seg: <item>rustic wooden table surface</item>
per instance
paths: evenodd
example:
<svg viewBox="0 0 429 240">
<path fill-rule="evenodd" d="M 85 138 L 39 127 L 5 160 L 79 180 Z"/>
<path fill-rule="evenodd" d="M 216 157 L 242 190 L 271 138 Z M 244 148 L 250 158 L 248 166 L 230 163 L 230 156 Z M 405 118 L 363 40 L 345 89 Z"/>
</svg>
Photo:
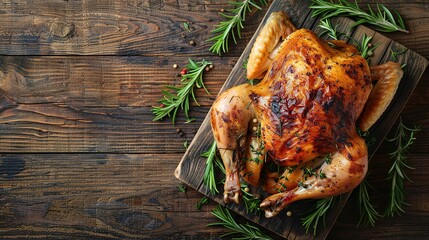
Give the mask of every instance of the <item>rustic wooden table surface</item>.
<svg viewBox="0 0 429 240">
<path fill-rule="evenodd" d="M 201 211 L 194 208 L 203 195 L 188 188 L 186 195 L 178 190 L 179 181 L 172 175 L 184 152 L 184 142 L 191 141 L 219 90 L 262 18 L 267 8 L 251 14 L 242 33 L 243 37 L 223 58 L 208 52 L 210 43 L 206 42 L 214 26 L 221 18 L 218 11 L 229 8 L 226 0 L 219 1 L 155 0 L 146 1 L 134 0 L 37 0 L 33 1 L 3 0 L 0 6 L 0 238 L 95 238 L 216 239 L 226 230 L 221 228 L 207 228 L 206 224 L 217 221 L 209 212 L 215 207 L 214 202 L 204 206 Z M 379 220 L 374 228 L 357 227 L 356 201 L 351 197 L 327 239 L 416 239 L 429 238 L 429 161 L 429 71 L 426 71 L 402 114 L 404 122 L 422 127 L 408 157 L 409 164 L 416 168 L 408 172 L 413 182 L 406 182 L 407 202 L 403 216 Z M 176 75 L 190 58 L 211 60 L 216 67 L 206 74 L 205 81 L 212 96 L 198 90 L 201 107 L 192 107 L 191 116 L 197 120 L 187 125 L 184 116 L 180 113 L 176 127 L 168 120 L 153 123 L 150 110 L 162 96 L 161 87 L 180 81 Z M 414 1 L 382 0 L 389 9 L 396 9 L 403 17 L 410 33 L 391 33 L 386 36 L 429 58 L 429 0 Z M 376 188 L 371 194 L 380 210 L 386 205 L 388 160 L 389 145 L 384 143 L 371 164 L 369 180 Z M 189 22 L 190 31 L 184 29 L 183 22 Z M 184 137 L 176 132 L 177 127 L 183 130 Z M 178 64 L 180 69 L 173 69 L 172 64 Z M 196 42 L 196 47 L 189 44 L 191 40 Z"/>
</svg>

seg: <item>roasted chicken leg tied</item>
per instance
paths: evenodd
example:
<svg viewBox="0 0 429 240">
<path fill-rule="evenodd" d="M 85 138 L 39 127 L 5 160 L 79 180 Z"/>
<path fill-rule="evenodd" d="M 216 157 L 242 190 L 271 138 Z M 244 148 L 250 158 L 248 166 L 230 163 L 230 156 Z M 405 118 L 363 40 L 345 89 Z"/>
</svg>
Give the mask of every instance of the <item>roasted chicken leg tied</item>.
<svg viewBox="0 0 429 240">
<path fill-rule="evenodd" d="M 330 163 L 325 162 L 315 174 L 300 182 L 300 186 L 295 187 L 291 190 L 269 196 L 261 203 L 260 207 L 264 209 L 266 218 L 270 218 L 276 215 L 289 204 L 298 200 L 307 199 L 315 199 L 329 197 L 353 190 L 363 179 L 367 171 L 367 151 L 365 142 L 360 137 L 356 135 L 348 144 L 343 146 L 342 149 L 334 153 L 331 157 Z"/>
<path fill-rule="evenodd" d="M 213 104 L 211 112 L 211 123 L 214 135 L 226 172 L 226 177 L 224 189 L 224 201 L 227 202 L 233 201 L 234 202 L 239 203 L 240 196 L 241 192 L 239 174 L 241 162 L 244 154 L 247 134 L 249 124 L 254 115 L 253 107 L 248 96 L 248 89 L 247 85 L 240 85 L 223 92 Z"/>
</svg>

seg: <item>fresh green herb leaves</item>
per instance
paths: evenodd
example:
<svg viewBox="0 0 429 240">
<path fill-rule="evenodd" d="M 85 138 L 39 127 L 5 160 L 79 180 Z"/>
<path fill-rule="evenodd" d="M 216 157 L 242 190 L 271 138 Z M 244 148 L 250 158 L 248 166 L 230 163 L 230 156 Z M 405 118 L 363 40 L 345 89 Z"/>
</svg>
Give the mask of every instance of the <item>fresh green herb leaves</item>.
<svg viewBox="0 0 429 240">
<path fill-rule="evenodd" d="M 187 194 L 187 186 L 182 184 L 181 184 L 178 185 L 179 192 L 181 192 L 185 194 L 186 198 L 188 197 Z"/>
<path fill-rule="evenodd" d="M 398 56 L 404 54 L 408 49 L 406 48 L 404 48 L 401 50 L 393 51 L 395 50 L 391 49 L 391 58 L 393 61 L 397 61 L 398 60 Z"/>
<path fill-rule="evenodd" d="M 395 50 L 391 49 L 391 60 L 394 61 L 398 61 L 398 56 L 404 54 L 408 49 L 406 48 L 404 48 L 401 50 L 393 51 Z M 404 64 L 401 64 L 401 68 L 403 69 L 405 68 L 407 64 L 406 63 L 402 63 Z"/>
<path fill-rule="evenodd" d="M 393 138 L 386 140 L 393 143 L 395 147 L 395 151 L 390 153 L 390 157 L 393 161 L 392 165 L 388 173 L 391 184 L 391 189 L 389 197 L 389 201 L 388 206 L 384 214 L 386 216 L 392 217 L 398 215 L 405 212 L 403 209 L 403 205 L 406 205 L 405 199 L 404 184 L 405 179 L 410 181 L 406 174 L 404 170 L 413 169 L 406 163 L 406 155 L 410 146 L 412 145 L 415 139 L 415 133 L 421 130 L 419 127 L 410 128 L 405 126 L 402 121 L 402 118 L 400 118 L 399 123 Z"/>
<path fill-rule="evenodd" d="M 247 81 L 247 82 L 249 85 L 253 85 L 257 84 L 254 82 L 260 82 L 254 79 L 247 79 L 247 77 L 245 77 Z M 248 59 L 247 57 L 244 61 L 243 59 L 243 63 L 242 67 L 243 69 L 247 69 Z"/>
<path fill-rule="evenodd" d="M 324 162 L 328 164 L 331 164 L 332 158 L 331 153 L 327 154 L 324 158 Z"/>
<path fill-rule="evenodd" d="M 200 88 L 204 88 L 208 94 L 203 81 L 203 75 L 204 69 L 212 63 L 204 60 L 200 62 L 196 62 L 189 58 L 188 60 L 189 62 L 186 66 L 187 70 L 186 74 L 182 75 L 182 81 L 181 79 L 182 86 L 177 87 L 175 86 L 167 86 L 167 90 L 163 90 L 164 98 L 159 101 L 161 105 L 150 109 L 155 116 L 153 121 L 157 121 L 162 119 L 167 116 L 171 118 L 174 125 L 176 119 L 176 115 L 179 109 L 183 110 L 187 119 L 189 119 L 190 97 L 198 105 L 194 91 L 194 87 Z M 175 94 L 169 91 L 168 90 L 173 90 Z"/>
<path fill-rule="evenodd" d="M 373 205 L 371 204 L 369 194 L 367 189 L 371 187 L 369 184 L 365 178 L 361 183 L 358 188 L 358 209 L 360 217 L 358 224 L 358 226 L 362 224 L 362 225 L 367 226 L 369 225 L 374 226 L 375 223 L 377 219 L 382 216 L 377 212 L 377 211 Z"/>
<path fill-rule="evenodd" d="M 262 210 L 260 207 L 261 200 L 257 197 L 251 193 L 250 193 L 248 184 L 246 183 L 242 183 L 241 186 L 242 194 L 243 192 L 242 200 L 244 203 L 246 210 L 247 213 L 251 212 L 251 213 L 255 214 L 259 214 Z"/>
<path fill-rule="evenodd" d="M 201 210 L 203 205 L 207 204 L 209 203 L 209 199 L 205 196 L 201 198 L 200 201 L 199 200 L 196 204 L 196 210 Z"/>
<path fill-rule="evenodd" d="M 242 68 L 245 69 L 247 69 L 248 60 L 250 59 L 247 58 L 243 60 Z"/>
<path fill-rule="evenodd" d="M 225 53 L 228 52 L 228 48 L 229 40 L 231 36 L 235 44 L 237 43 L 237 37 L 241 39 L 241 29 L 244 29 L 243 23 L 245 20 L 246 14 L 251 11 L 252 6 L 260 10 L 263 5 L 267 5 L 267 2 L 264 0 L 259 0 L 259 4 L 254 0 L 242 0 L 241 2 L 233 1 L 229 3 L 235 8 L 228 10 L 227 14 L 221 12 L 220 14 L 227 20 L 225 21 L 221 21 L 211 33 L 218 34 L 208 40 L 214 42 L 209 50 L 216 54 L 221 55 L 221 53 Z"/>
<path fill-rule="evenodd" d="M 232 231 L 222 235 L 221 238 L 225 237 L 236 236 L 232 239 L 245 239 L 249 240 L 254 239 L 264 239 L 268 240 L 273 239 L 259 230 L 257 227 L 253 226 L 248 223 L 243 224 L 237 223 L 230 213 L 228 209 L 219 205 L 214 209 L 212 210 L 212 214 L 220 220 L 221 222 L 212 223 L 207 225 L 208 227 L 217 226 L 222 226 Z"/>
<path fill-rule="evenodd" d="M 364 34 L 360 42 L 355 39 L 354 39 L 349 36 L 345 36 L 347 37 L 351 40 L 358 49 L 362 57 L 364 57 L 369 63 L 370 61 L 370 57 L 374 55 L 374 51 L 380 44 L 381 43 L 371 44 L 372 39 L 373 38 Z M 326 35 L 330 38 L 336 40 L 338 40 L 341 36 L 345 35 L 344 33 L 340 32 L 337 31 L 337 26 L 333 27 L 329 19 L 324 19 L 319 22 L 319 23 L 318 27 L 322 29 L 323 30 L 320 35 L 321 36 Z"/>
<path fill-rule="evenodd" d="M 195 118 L 187 118 L 185 122 L 185 124 L 188 124 L 196 120 Z"/>
<path fill-rule="evenodd" d="M 203 182 L 207 187 L 210 193 L 210 194 L 214 195 L 219 192 L 217 188 L 217 184 L 215 176 L 215 170 L 214 166 L 223 166 L 220 162 L 220 161 L 216 155 L 216 151 L 217 147 L 216 145 L 216 141 L 213 141 L 213 142 L 210 148 L 205 152 L 201 154 L 201 156 L 207 158 L 203 178 Z M 223 171 L 225 171 L 224 168 Z"/>
<path fill-rule="evenodd" d="M 178 185 L 178 188 L 180 192 L 186 193 L 187 187 L 186 186 L 181 184 L 182 185 Z"/>
<path fill-rule="evenodd" d="M 374 51 L 380 44 L 381 43 L 371 44 L 372 37 L 368 36 L 365 34 L 364 34 L 361 41 L 357 46 L 358 49 L 361 54 L 362 57 L 369 61 L 369 58 L 374 55 L 373 54 Z"/>
<path fill-rule="evenodd" d="M 313 233 L 315 236 L 319 222 L 320 219 L 325 220 L 326 213 L 327 213 L 329 209 L 331 209 L 334 205 L 339 196 L 335 196 L 333 197 L 325 198 L 318 200 L 317 199 L 316 207 L 315 211 L 312 212 L 300 220 L 302 220 L 302 225 L 305 229 L 307 234 L 309 231 L 311 227 L 313 229 Z"/>
<path fill-rule="evenodd" d="M 321 34 L 320 33 L 320 37 L 326 35 L 332 39 L 337 40 L 343 35 L 344 35 L 344 33 L 338 32 L 337 29 L 337 24 L 334 28 L 332 25 L 330 21 L 330 19 L 324 19 L 319 22 L 318 28 L 322 29 L 323 30 Z"/>
<path fill-rule="evenodd" d="M 408 33 L 404 25 L 404 23 L 400 15 L 395 11 L 396 21 L 394 14 L 382 4 L 377 4 L 377 9 L 375 12 L 370 6 L 368 12 L 366 12 L 360 8 L 356 2 L 353 3 L 346 0 L 339 0 L 335 2 L 331 1 L 323 0 L 312 0 L 313 4 L 309 8 L 314 9 L 312 17 L 321 16 L 322 20 L 337 16 L 355 17 L 358 19 L 354 26 L 366 23 L 371 25 L 376 26 L 376 30 L 384 32 L 390 32 L 399 31 Z"/>
<path fill-rule="evenodd" d="M 191 32 L 189 25 L 189 23 L 187 22 L 183 22 L 183 25 L 185 29 L 189 32 Z"/>
</svg>

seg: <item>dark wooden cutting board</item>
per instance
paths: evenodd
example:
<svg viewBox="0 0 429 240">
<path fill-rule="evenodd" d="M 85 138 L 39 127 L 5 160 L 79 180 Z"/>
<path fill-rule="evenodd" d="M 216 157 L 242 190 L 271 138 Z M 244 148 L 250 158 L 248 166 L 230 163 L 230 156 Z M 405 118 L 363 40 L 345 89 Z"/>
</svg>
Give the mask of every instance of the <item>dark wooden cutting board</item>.
<svg viewBox="0 0 429 240">
<path fill-rule="evenodd" d="M 364 34 L 373 37 L 372 43 L 380 43 L 379 47 L 375 50 L 371 60 L 371 65 L 377 65 L 392 60 L 406 64 L 404 75 L 394 99 L 384 114 L 370 130 L 371 135 L 375 137 L 375 142 L 369 150 L 371 158 L 403 109 L 428 64 L 426 59 L 409 49 L 403 54 L 394 59 L 391 51 L 401 52 L 405 47 L 368 28 L 361 26 L 352 28 L 354 21 L 347 18 L 334 18 L 331 22 L 334 26 L 338 25 L 337 31 L 346 33 L 354 39 L 360 40 Z M 314 199 L 291 204 L 287 209 L 294 214 L 290 217 L 286 216 L 286 211 L 271 219 L 266 219 L 261 213 L 261 216 L 247 213 L 244 207 L 229 203 L 226 207 L 256 223 L 288 239 L 325 239 L 351 193 L 346 193 L 326 215 L 326 226 L 320 226 L 315 236 L 311 233 L 306 234 L 304 229 L 301 225 L 301 219 L 306 211 L 312 208 L 315 203 Z M 222 194 L 224 189 L 220 188 L 220 193 L 215 196 L 209 195 L 207 189 L 203 183 L 203 176 L 206 159 L 201 157 L 201 153 L 205 151 L 212 145 L 213 138 L 208 114 L 178 166 L 175 173 L 176 177 L 185 183 L 201 192 L 224 206 Z M 311 17 L 310 1 L 302 0 L 287 1 L 275 0 L 272 4 L 263 20 L 226 81 L 220 92 L 232 87 L 246 82 L 245 71 L 242 67 L 244 60 L 248 58 L 253 42 L 270 14 L 276 11 L 283 11 L 289 14 L 293 23 L 299 28 L 308 28 L 320 34 L 320 29 L 316 28 L 320 20 Z M 347 41 L 347 37 L 342 38 Z"/>
</svg>

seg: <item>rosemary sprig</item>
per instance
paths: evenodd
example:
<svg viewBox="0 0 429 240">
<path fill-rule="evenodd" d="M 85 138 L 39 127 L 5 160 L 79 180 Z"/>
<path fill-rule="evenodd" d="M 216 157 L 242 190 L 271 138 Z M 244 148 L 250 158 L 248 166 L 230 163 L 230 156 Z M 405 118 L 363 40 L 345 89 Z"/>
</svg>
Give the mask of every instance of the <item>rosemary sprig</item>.
<svg viewBox="0 0 429 240">
<path fill-rule="evenodd" d="M 371 44 L 370 44 L 372 40 L 373 37 L 368 36 L 365 34 L 364 34 L 361 41 L 357 46 L 358 49 L 361 54 L 361 56 L 367 60 L 372 56 L 374 51 L 380 44 L 381 43 Z"/>
<path fill-rule="evenodd" d="M 359 7 L 356 1 L 353 3 L 346 0 L 338 0 L 338 2 L 329 1 L 325 0 L 312 0 L 313 4 L 309 7 L 314 10 L 312 17 L 322 16 L 322 20 L 330 18 L 336 16 L 342 16 L 355 17 L 359 20 L 352 26 L 356 26 L 365 23 L 370 24 L 376 26 L 376 30 L 384 32 L 390 32 L 399 31 L 408 33 L 404 25 L 402 18 L 399 13 L 395 11 L 396 17 L 396 21 L 394 16 L 391 11 L 381 4 L 377 4 L 377 10 L 375 11 L 368 5 L 369 11 L 370 12 L 366 12 Z"/>
<path fill-rule="evenodd" d="M 179 185 L 178 186 L 179 192 L 183 192 L 186 197 L 187 198 L 188 198 L 187 193 L 187 189 L 186 185 L 181 184 Z"/>
<path fill-rule="evenodd" d="M 304 228 L 305 228 L 307 234 L 309 232 L 310 228 L 313 228 L 313 234 L 316 235 L 317 228 L 319 223 L 319 220 L 322 219 L 324 224 L 325 222 L 325 217 L 328 210 L 332 208 L 339 197 L 338 196 L 334 196 L 334 197 L 325 198 L 318 200 L 317 199 L 316 207 L 315 211 L 312 212 L 303 218 L 301 219 L 301 223 Z"/>
<path fill-rule="evenodd" d="M 201 210 L 203 205 L 204 205 L 209 203 L 209 199 L 205 196 L 201 198 L 196 204 L 196 210 Z"/>
<path fill-rule="evenodd" d="M 411 146 L 416 138 L 414 137 L 416 132 L 420 131 L 419 127 L 410 128 L 405 126 L 400 117 L 399 123 L 393 138 L 386 140 L 395 144 L 396 150 L 389 154 L 393 162 L 388 174 L 391 181 L 391 189 L 389 197 L 389 201 L 387 209 L 385 211 L 384 215 L 390 217 L 404 213 L 403 205 L 408 205 L 405 201 L 404 182 L 406 180 L 410 180 L 405 173 L 406 169 L 414 169 L 406 163 L 406 155 L 410 146 Z"/>
<path fill-rule="evenodd" d="M 251 11 L 251 6 L 255 7 L 256 9 L 261 10 L 262 5 L 267 5 L 266 0 L 260 0 L 258 5 L 255 0 L 244 0 L 240 2 L 232 1 L 229 3 L 235 7 L 231 10 L 227 10 L 230 14 L 226 14 L 221 12 L 219 14 L 224 17 L 227 21 L 222 21 L 217 25 L 215 29 L 210 32 L 217 35 L 213 37 L 208 40 L 214 42 L 209 50 L 216 54 L 221 55 L 222 52 L 225 53 L 228 51 L 228 42 L 231 35 L 235 44 L 237 43 L 237 37 L 241 39 L 241 29 L 244 29 L 243 22 L 245 21 L 246 13 Z"/>
<path fill-rule="evenodd" d="M 188 60 L 189 62 L 186 66 L 188 73 L 183 75 L 181 81 L 182 85 L 178 87 L 174 86 L 167 86 L 167 90 L 163 90 L 164 98 L 159 101 L 162 106 L 153 107 L 151 110 L 155 116 L 153 121 L 157 121 L 162 119 L 167 116 L 172 118 L 173 125 L 175 123 L 176 115 L 179 108 L 183 110 L 187 119 L 189 119 L 190 97 L 198 105 L 195 95 L 194 91 L 194 87 L 200 88 L 204 88 L 208 94 L 208 91 L 205 87 L 203 80 L 203 75 L 204 69 L 212 63 L 204 60 L 200 62 L 196 62 L 189 58 Z M 175 92 L 174 94 L 168 90 L 171 90 Z"/>
<path fill-rule="evenodd" d="M 374 51 L 380 44 L 381 43 L 371 44 L 372 39 L 373 38 L 364 34 L 361 41 L 359 42 L 349 36 L 345 36 L 347 37 L 351 40 L 358 49 L 362 57 L 363 57 L 369 62 L 370 62 L 369 58 L 373 55 Z M 329 19 L 324 19 L 319 22 L 319 23 L 318 27 L 322 29 L 323 30 L 320 36 L 326 35 L 332 39 L 337 40 L 342 36 L 346 34 L 337 31 L 337 26 L 333 27 Z"/>
<path fill-rule="evenodd" d="M 247 69 L 248 60 L 250 59 L 247 58 L 243 60 L 242 68 L 245 69 Z"/>
<path fill-rule="evenodd" d="M 213 195 L 214 195 L 219 192 L 217 188 L 217 184 L 215 176 L 215 171 L 214 166 L 216 165 L 216 161 L 220 161 L 217 159 L 216 152 L 217 147 L 215 142 L 214 140 L 210 148 L 205 152 L 201 154 L 201 156 L 207 158 L 203 178 L 203 182 L 207 187 L 209 189 L 209 193 Z"/>
<path fill-rule="evenodd" d="M 400 55 L 404 54 L 408 49 L 406 48 L 404 48 L 401 50 L 394 51 L 393 49 L 389 50 L 391 51 L 391 58 L 393 61 L 397 61 L 398 59 L 397 57 Z"/>
<path fill-rule="evenodd" d="M 229 236 L 236 236 L 236 238 L 231 239 L 241 239 L 245 240 L 258 239 L 264 239 L 268 240 L 273 239 L 259 230 L 257 227 L 253 226 L 248 223 L 243 224 L 237 223 L 230 213 L 228 209 L 219 205 L 214 209 L 212 210 L 212 214 L 222 222 L 211 223 L 207 225 L 208 227 L 217 226 L 221 226 L 227 228 L 231 231 L 222 235 L 221 238 Z"/>
<path fill-rule="evenodd" d="M 188 124 L 196 120 L 195 118 L 187 118 L 185 122 L 185 124 Z"/>
<path fill-rule="evenodd" d="M 395 50 L 391 49 L 391 60 L 394 61 L 398 61 L 398 56 L 404 54 L 409 49 L 405 48 L 401 49 L 403 50 L 393 51 Z M 401 68 L 403 69 L 405 68 L 407 64 L 406 63 L 402 63 L 404 64 L 401 64 Z"/>
<path fill-rule="evenodd" d="M 242 200 L 245 206 L 246 212 L 248 213 L 259 214 L 262 210 L 260 207 L 261 200 L 251 193 L 248 190 L 249 187 L 247 183 L 242 183 L 241 185 L 241 189 L 243 194 L 242 196 Z"/>
<path fill-rule="evenodd" d="M 181 192 L 186 193 L 187 189 L 188 188 L 184 185 L 180 184 L 181 185 L 178 185 L 179 192 Z"/>
<path fill-rule="evenodd" d="M 215 164 L 216 167 L 221 170 L 221 171 L 225 176 L 226 172 L 226 171 L 221 159 L 216 155 L 214 160 Z M 223 183 L 225 182 L 225 178 L 224 178 L 219 182 Z"/>
<path fill-rule="evenodd" d="M 332 25 L 329 19 L 324 19 L 319 22 L 318 28 L 322 29 L 323 30 L 321 34 L 320 33 L 320 37 L 326 35 L 332 39 L 337 40 L 343 35 L 344 35 L 344 33 L 338 32 L 337 29 L 338 25 L 337 24 L 334 28 Z"/>
<path fill-rule="evenodd" d="M 368 190 L 371 186 L 369 184 L 366 179 L 364 179 L 359 186 L 358 191 L 358 209 L 360 217 L 358 224 L 358 227 L 361 223 L 365 226 L 369 225 L 374 226 L 375 223 L 377 219 L 382 216 L 377 212 L 377 211 L 370 201 Z"/>
<path fill-rule="evenodd" d="M 189 23 L 187 22 L 183 22 L 183 25 L 185 29 L 189 32 L 191 32 L 189 25 Z"/>
</svg>

